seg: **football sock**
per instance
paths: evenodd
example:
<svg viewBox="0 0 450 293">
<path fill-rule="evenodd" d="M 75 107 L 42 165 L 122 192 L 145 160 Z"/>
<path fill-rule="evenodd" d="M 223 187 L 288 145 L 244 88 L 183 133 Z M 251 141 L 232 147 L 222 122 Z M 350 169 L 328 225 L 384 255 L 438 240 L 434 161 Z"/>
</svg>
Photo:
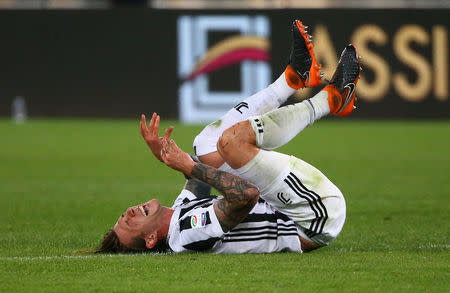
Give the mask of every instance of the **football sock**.
<svg viewBox="0 0 450 293">
<path fill-rule="evenodd" d="M 204 135 L 214 137 L 218 139 L 224 131 L 233 125 L 248 118 L 248 117 L 256 115 L 261 115 L 279 107 L 282 104 L 296 91 L 289 86 L 286 80 L 284 71 L 283 74 L 272 84 L 241 102 L 234 107 L 218 120 L 206 126 L 200 135 Z"/>
<path fill-rule="evenodd" d="M 312 98 L 299 103 L 282 107 L 271 111 L 265 114 L 257 116 L 253 116 L 248 119 L 251 123 L 253 129 L 256 135 L 256 145 L 261 148 L 266 149 L 274 149 L 283 145 L 290 141 L 294 137 L 307 126 L 324 116 L 330 113 L 330 108 L 328 102 L 328 91 L 322 90 Z"/>
<path fill-rule="evenodd" d="M 280 104 L 280 105 L 286 101 L 288 97 L 295 93 L 296 89 L 292 84 L 290 85 L 288 81 L 289 80 L 286 76 L 287 72 L 287 68 L 274 83 L 269 86 L 270 87 L 274 90 L 278 97 L 280 97 L 282 100 Z"/>
</svg>

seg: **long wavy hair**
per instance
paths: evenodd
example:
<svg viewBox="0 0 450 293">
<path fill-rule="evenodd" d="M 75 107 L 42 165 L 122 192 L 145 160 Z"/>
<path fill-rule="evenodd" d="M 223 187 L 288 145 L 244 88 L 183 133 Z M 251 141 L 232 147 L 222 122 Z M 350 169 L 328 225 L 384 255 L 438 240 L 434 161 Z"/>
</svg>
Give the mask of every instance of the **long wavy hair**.
<svg viewBox="0 0 450 293">
<path fill-rule="evenodd" d="M 150 250 L 146 248 L 145 241 L 141 239 L 136 238 L 133 247 L 137 248 L 131 248 L 123 245 L 120 241 L 117 235 L 113 229 L 110 229 L 104 236 L 102 241 L 98 247 L 93 250 L 82 250 L 77 252 L 82 253 L 99 253 L 107 254 L 126 253 L 149 252 L 160 252 L 160 253 L 169 251 L 169 248 L 165 240 L 161 240 Z"/>
</svg>

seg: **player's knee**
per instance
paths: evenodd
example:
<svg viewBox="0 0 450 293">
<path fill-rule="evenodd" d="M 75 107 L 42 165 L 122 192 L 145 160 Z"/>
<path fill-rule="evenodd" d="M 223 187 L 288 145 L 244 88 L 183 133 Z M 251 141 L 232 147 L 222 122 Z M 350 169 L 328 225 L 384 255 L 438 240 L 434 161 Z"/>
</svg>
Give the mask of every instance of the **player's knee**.
<svg viewBox="0 0 450 293">
<path fill-rule="evenodd" d="M 217 149 L 221 156 L 226 160 L 229 155 L 233 153 L 233 152 L 236 147 L 236 125 L 233 125 L 233 126 L 224 131 L 220 137 L 217 143 Z"/>
<path fill-rule="evenodd" d="M 255 143 L 255 137 L 250 124 L 248 121 L 242 121 L 235 124 L 229 128 L 224 131 L 218 141 L 217 147 L 220 152 L 228 153 L 230 150 L 234 150 L 239 147 L 243 144 L 250 144 Z"/>
<path fill-rule="evenodd" d="M 242 121 L 225 130 L 219 139 L 217 145 L 217 150 L 225 162 L 234 169 L 240 168 L 251 160 L 259 151 L 255 144 L 256 139 L 252 128 L 248 121 Z"/>
</svg>

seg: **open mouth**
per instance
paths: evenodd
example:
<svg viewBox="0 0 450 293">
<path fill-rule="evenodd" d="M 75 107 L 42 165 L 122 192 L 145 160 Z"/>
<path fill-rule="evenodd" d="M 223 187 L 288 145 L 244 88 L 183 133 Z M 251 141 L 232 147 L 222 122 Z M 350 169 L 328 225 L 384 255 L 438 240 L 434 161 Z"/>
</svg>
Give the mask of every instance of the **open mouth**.
<svg viewBox="0 0 450 293">
<path fill-rule="evenodd" d="M 144 206 L 140 206 L 138 207 L 141 212 L 144 216 L 147 216 L 148 215 L 148 211 L 147 207 L 143 205 Z"/>
</svg>

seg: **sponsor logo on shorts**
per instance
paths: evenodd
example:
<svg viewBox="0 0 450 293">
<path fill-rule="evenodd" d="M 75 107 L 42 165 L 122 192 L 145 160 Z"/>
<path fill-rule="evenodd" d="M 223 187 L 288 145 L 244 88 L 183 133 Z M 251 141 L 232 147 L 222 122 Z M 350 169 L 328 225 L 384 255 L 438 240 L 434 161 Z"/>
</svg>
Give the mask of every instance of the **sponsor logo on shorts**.
<svg viewBox="0 0 450 293">
<path fill-rule="evenodd" d="M 277 197 L 283 204 L 288 205 L 292 203 L 292 200 L 288 198 L 285 198 L 283 194 L 284 193 L 279 193 L 278 192 Z"/>
<path fill-rule="evenodd" d="M 234 107 L 239 113 L 241 113 L 242 115 L 243 111 L 242 113 L 241 108 L 243 108 L 243 107 L 248 109 L 249 107 L 248 108 L 248 103 L 244 102 L 242 102 L 238 104 Z"/>
</svg>

